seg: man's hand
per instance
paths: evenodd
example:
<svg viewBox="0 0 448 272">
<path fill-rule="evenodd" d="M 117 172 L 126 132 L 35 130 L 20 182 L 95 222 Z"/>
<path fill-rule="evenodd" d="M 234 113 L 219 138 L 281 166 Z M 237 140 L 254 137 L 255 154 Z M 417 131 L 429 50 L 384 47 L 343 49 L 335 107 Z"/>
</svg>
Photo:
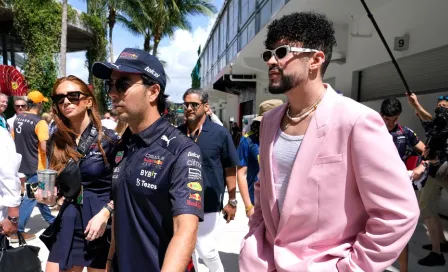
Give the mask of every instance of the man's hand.
<svg viewBox="0 0 448 272">
<path fill-rule="evenodd" d="M 416 95 L 414 94 L 416 93 L 411 93 L 410 96 L 407 92 L 406 94 L 407 98 L 410 105 L 414 108 L 418 107 L 419 103 Z"/>
<path fill-rule="evenodd" d="M 237 208 L 232 206 L 233 205 L 227 204 L 224 208 L 222 212 L 224 214 L 226 214 L 226 223 L 229 223 L 230 221 L 235 219 L 235 216 Z"/>
<path fill-rule="evenodd" d="M 419 166 L 414 169 L 413 170 L 413 174 L 412 172 L 411 179 L 412 181 L 419 180 L 425 171 L 426 169 L 424 165 L 419 165 Z"/>
<path fill-rule="evenodd" d="M 3 219 L 5 220 L 0 221 L 0 226 L 1 234 L 8 236 L 9 236 L 17 232 L 18 228 L 18 224 L 14 224 L 7 218 Z"/>
</svg>

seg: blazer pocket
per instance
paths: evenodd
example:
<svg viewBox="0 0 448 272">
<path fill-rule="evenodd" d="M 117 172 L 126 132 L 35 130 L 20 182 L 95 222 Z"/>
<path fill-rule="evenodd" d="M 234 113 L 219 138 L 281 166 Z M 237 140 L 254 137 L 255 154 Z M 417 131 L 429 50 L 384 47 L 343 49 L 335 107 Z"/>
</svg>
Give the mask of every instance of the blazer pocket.
<svg viewBox="0 0 448 272">
<path fill-rule="evenodd" d="M 317 165 L 324 164 L 328 164 L 342 162 L 342 158 L 343 158 L 342 154 L 338 154 L 338 155 L 327 156 L 321 157 L 317 157 L 314 164 Z"/>
</svg>

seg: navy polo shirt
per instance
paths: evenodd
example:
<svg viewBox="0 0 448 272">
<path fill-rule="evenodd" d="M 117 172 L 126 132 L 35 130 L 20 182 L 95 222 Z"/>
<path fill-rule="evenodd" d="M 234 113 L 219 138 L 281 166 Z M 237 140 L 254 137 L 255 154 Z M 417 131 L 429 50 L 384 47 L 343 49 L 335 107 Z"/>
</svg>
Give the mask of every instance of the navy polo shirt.
<svg viewBox="0 0 448 272">
<path fill-rule="evenodd" d="M 114 271 L 124 272 L 145 271 L 159 271 L 162 266 L 167 248 L 173 236 L 173 217 L 182 214 L 192 214 L 198 216 L 201 222 L 203 218 L 203 191 L 201 161 L 196 158 L 202 156 L 198 146 L 169 123 L 167 117 L 162 117 L 141 133 L 132 135 L 129 129 L 125 132 L 117 149 L 115 160 L 116 165 L 112 179 L 112 192 L 115 205 L 115 212 L 114 216 L 116 249 L 114 263 Z"/>
<path fill-rule="evenodd" d="M 202 155 L 202 169 L 204 185 L 204 213 L 218 212 L 222 210 L 223 206 L 223 197 L 225 190 L 225 176 L 224 169 L 230 167 L 236 167 L 239 162 L 238 155 L 231 136 L 228 130 L 222 126 L 215 124 L 206 118 L 199 136 L 195 135 L 191 135 L 191 137 L 197 137 L 196 143 L 200 148 Z M 177 128 L 185 134 L 187 134 L 187 127 L 185 123 Z"/>
<path fill-rule="evenodd" d="M 410 156 L 414 154 L 415 154 L 414 148 L 419 142 L 419 140 L 415 132 L 408 128 L 408 127 L 398 125 L 391 131 L 389 131 L 393 138 L 393 142 L 394 142 L 401 158 L 404 162 Z"/>
</svg>

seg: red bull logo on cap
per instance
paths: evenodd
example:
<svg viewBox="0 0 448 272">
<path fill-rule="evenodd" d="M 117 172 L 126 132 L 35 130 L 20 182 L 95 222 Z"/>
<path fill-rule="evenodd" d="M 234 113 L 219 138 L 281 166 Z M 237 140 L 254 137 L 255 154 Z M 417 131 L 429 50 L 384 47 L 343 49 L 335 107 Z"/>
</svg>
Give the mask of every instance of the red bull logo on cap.
<svg viewBox="0 0 448 272">
<path fill-rule="evenodd" d="M 138 54 L 127 52 L 122 52 L 118 58 L 121 59 L 135 60 L 138 59 Z"/>
</svg>

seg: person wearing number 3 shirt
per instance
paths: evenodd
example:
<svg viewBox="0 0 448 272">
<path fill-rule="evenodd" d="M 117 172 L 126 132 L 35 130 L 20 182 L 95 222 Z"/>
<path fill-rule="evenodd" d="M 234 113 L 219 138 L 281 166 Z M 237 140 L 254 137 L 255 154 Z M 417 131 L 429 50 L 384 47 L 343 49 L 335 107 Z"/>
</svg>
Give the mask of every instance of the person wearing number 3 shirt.
<svg viewBox="0 0 448 272">
<path fill-rule="evenodd" d="M 22 162 L 19 171 L 25 175 L 27 184 L 34 184 L 38 182 L 37 171 L 42 170 L 46 168 L 46 157 L 47 141 L 49 138 L 49 132 L 47 123 L 40 116 L 45 102 L 49 100 L 40 92 L 35 90 L 28 93 L 27 100 L 29 111 L 18 114 L 14 122 L 13 134 L 18 153 L 22 155 Z M 39 203 L 34 199 L 25 194 L 20 207 L 20 215 L 18 227 L 18 231 L 21 232 L 26 241 L 32 240 L 36 238 L 35 234 L 24 232 L 28 221 L 35 206 L 37 206 L 43 218 L 49 224 L 53 223 L 54 219 L 49 208 L 45 204 Z M 18 236 L 15 234 L 11 236 L 11 243 L 18 243 Z"/>
</svg>

